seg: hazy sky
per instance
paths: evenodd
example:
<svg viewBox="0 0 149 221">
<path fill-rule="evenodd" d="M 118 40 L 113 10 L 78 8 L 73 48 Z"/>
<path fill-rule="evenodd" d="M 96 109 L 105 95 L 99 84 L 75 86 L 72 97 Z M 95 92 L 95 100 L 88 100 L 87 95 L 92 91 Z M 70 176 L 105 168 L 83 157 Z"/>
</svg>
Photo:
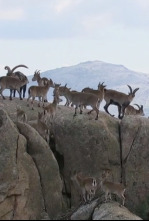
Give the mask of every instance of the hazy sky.
<svg viewBox="0 0 149 221">
<path fill-rule="evenodd" d="M 30 70 L 24 71 L 28 74 L 32 74 L 37 69 L 44 71 L 59 67 L 71 65 L 86 61 L 98 60 L 117 64 L 121 64 L 133 70 L 141 72 L 149 73 L 149 0 L 0 0 L 0 76 L 5 74 L 4 66 L 8 65 L 12 67 L 19 64 L 24 64 L 28 66 Z"/>
</svg>

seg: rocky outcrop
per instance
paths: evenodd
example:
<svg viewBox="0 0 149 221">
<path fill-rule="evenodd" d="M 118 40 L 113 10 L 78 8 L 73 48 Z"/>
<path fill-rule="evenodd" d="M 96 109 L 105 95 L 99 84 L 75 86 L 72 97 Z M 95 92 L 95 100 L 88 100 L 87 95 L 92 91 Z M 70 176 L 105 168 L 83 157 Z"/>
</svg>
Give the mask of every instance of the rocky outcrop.
<svg viewBox="0 0 149 221">
<path fill-rule="evenodd" d="M 114 119 L 103 113 L 100 113 L 98 122 L 94 120 L 94 114 L 89 116 L 86 111 L 83 115 L 79 115 L 75 118 L 73 118 L 73 114 L 74 110 L 66 107 L 62 107 L 64 108 L 59 108 L 57 116 L 55 120 L 54 129 L 54 135 L 56 143 L 55 146 L 57 152 L 61 154 L 64 158 L 64 168 L 62 168 L 62 171 L 65 182 L 65 185 L 67 193 L 71 193 L 71 204 L 74 206 L 78 205 L 80 198 L 78 198 L 79 195 L 74 185 L 71 181 L 70 177 L 73 171 L 82 171 L 83 174 L 89 176 L 94 176 L 99 179 L 104 168 L 110 168 L 113 172 L 113 177 L 118 181 L 120 181 L 121 167 L 120 153 L 119 138 L 119 121 Z"/>
<path fill-rule="evenodd" d="M 23 136 L 18 133 L 17 129 L 13 123 L 4 111 L 0 109 L 0 172 L 0 220 L 6 220 L 6 219 L 10 220 L 15 219 L 13 220 L 19 219 L 18 220 L 40 219 L 42 211 L 44 210 L 44 206 L 42 194 L 40 182 L 40 178 L 36 167 L 31 157 L 27 154 L 26 150 L 27 146 L 27 141 Z"/>
<path fill-rule="evenodd" d="M 83 174 L 88 175 L 95 176 L 96 178 L 100 178 L 102 169 L 107 168 L 111 169 L 113 174 L 111 178 L 112 181 L 117 182 L 123 181 L 126 186 L 126 205 L 131 211 L 144 218 L 148 218 L 149 194 L 149 178 L 148 174 L 149 168 L 148 160 L 149 156 L 149 141 L 148 137 L 149 131 L 149 120 L 142 117 L 125 117 L 122 121 L 109 117 L 104 113 L 100 113 L 98 122 L 94 120 L 95 114 L 88 116 L 86 112 L 82 115 L 79 115 L 75 118 L 73 118 L 73 109 L 66 107 L 59 107 L 54 127 L 55 140 L 56 144 L 55 145 L 56 151 L 62 155 L 64 159 L 64 167 L 62 171 L 65 181 L 65 191 L 71 194 L 71 201 L 72 205 L 78 205 L 79 198 L 75 198 L 80 195 L 75 188 L 74 184 L 72 184 L 70 178 L 71 174 L 74 170 L 83 172 Z M 96 192 L 99 197 L 100 190 Z"/>
<path fill-rule="evenodd" d="M 19 219 L 23 220 L 24 219 L 28 220 L 32 219 L 34 220 L 43 218 L 42 216 L 46 211 L 51 219 L 57 217 L 61 213 L 63 208 L 62 187 L 62 183 L 59 172 L 59 168 L 56 160 L 47 143 L 43 139 L 33 128 L 28 125 L 21 123 L 17 124 L 20 132 L 18 132 L 17 128 L 14 124 L 10 119 L 5 111 L 0 110 L 0 169 L 0 219 L 6 219 L 13 220 Z"/>
<path fill-rule="evenodd" d="M 57 162 L 49 146 L 45 140 L 40 136 L 36 130 L 35 130 L 30 126 L 29 125 L 18 122 L 17 125 L 21 134 L 25 136 L 27 140 L 28 144 L 28 148 L 27 150 L 30 155 L 33 159 L 38 171 L 40 178 L 44 200 L 46 210 L 49 215 L 51 219 L 56 217 L 62 210 L 63 205 L 62 192 L 62 182 L 60 178 L 59 169 Z"/>
<path fill-rule="evenodd" d="M 99 113 L 99 120 L 95 121 L 95 114 L 88 115 L 87 110 L 82 114 L 73 119 L 74 109 L 72 108 L 59 106 L 53 126 L 52 131 L 53 135 L 50 144 L 50 148 L 47 144 L 33 128 L 26 124 L 18 123 L 17 128 L 4 111 L 0 110 L 0 135 L 1 139 L 0 146 L 0 172 L 0 218 L 5 219 L 20 218 L 31 219 L 37 219 L 47 212 L 50 218 L 54 218 L 60 214 L 64 207 L 64 197 L 68 207 L 78 207 L 80 200 L 80 195 L 76 186 L 71 180 L 71 176 L 74 171 L 81 171 L 84 175 L 91 176 L 95 176 L 99 182 L 103 169 L 111 169 L 112 172 L 111 181 L 118 182 L 122 181 L 126 186 L 126 207 L 132 212 L 145 219 L 149 218 L 148 212 L 149 204 L 149 175 L 148 177 L 149 166 L 148 162 L 149 156 L 149 141 L 148 137 L 149 131 L 149 120 L 141 117 L 126 117 L 121 121 L 111 117 L 104 113 Z M 82 216 L 82 219 L 88 219 L 94 211 L 94 208 L 87 209 L 89 213 L 84 212 L 87 207 L 82 206 L 73 216 L 78 217 Z M 22 106 L 27 111 L 28 119 L 33 120 L 37 118 L 39 109 L 35 107 L 35 111 L 30 111 L 26 106 L 25 101 Z M 14 109 L 16 106 L 12 101 L 12 106 L 5 105 L 11 119 L 15 121 L 16 117 Z M 99 211 L 110 211 L 111 203 L 105 208 L 106 204 L 102 204 L 95 212 L 97 217 Z M 96 196 L 98 199 L 103 194 L 99 186 Z M 3 101 L 4 107 L 6 101 Z M 113 198 L 119 201 L 119 199 Z"/>
<path fill-rule="evenodd" d="M 94 211 L 98 204 L 98 200 L 96 200 L 89 204 L 80 206 L 80 207 L 76 212 L 75 211 L 71 217 L 71 220 L 92 220 L 92 215 Z"/>
<path fill-rule="evenodd" d="M 118 203 L 112 202 L 110 203 L 106 203 L 98 206 L 98 208 L 96 208 L 93 215 L 92 220 L 142 220 L 141 218 L 131 213 L 128 209 L 124 207 L 120 207 Z"/>
<path fill-rule="evenodd" d="M 146 220 L 149 218 L 149 176 L 149 143 L 149 119 L 138 117 L 127 117 L 123 119 L 121 125 L 122 141 L 123 157 L 123 161 L 124 181 L 127 187 L 126 193 L 127 197 L 126 206 Z"/>
</svg>

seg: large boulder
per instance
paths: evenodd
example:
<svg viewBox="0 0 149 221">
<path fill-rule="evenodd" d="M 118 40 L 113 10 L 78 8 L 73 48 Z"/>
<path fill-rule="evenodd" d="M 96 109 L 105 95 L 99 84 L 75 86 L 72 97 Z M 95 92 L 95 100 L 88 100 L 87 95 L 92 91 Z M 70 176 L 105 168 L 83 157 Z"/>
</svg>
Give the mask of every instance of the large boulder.
<svg viewBox="0 0 149 221">
<path fill-rule="evenodd" d="M 91 217 L 92 219 L 92 215 L 94 211 L 98 204 L 98 200 L 94 201 L 89 204 L 83 205 L 78 208 L 80 209 L 76 209 L 78 210 L 74 212 L 71 216 L 71 220 L 92 220 Z"/>
<path fill-rule="evenodd" d="M 121 123 L 122 140 L 123 160 L 123 173 L 124 181 L 127 187 L 126 194 L 127 197 L 126 204 L 134 212 L 141 216 L 142 218 L 147 219 L 149 218 L 149 162 L 149 119 L 141 117 L 134 117 L 125 117 Z"/>
<path fill-rule="evenodd" d="M 26 177 L 28 177 L 30 187 L 31 186 L 33 174 L 37 174 L 37 180 L 39 180 L 39 189 L 41 192 L 41 203 L 50 216 L 50 218 L 54 217 L 59 214 L 63 206 L 63 202 L 61 193 L 62 189 L 62 184 L 59 173 L 59 168 L 63 182 L 63 193 L 68 204 L 75 207 L 79 205 L 79 194 L 75 184 L 71 180 L 71 174 L 75 171 L 80 171 L 87 176 L 94 176 L 99 180 L 101 174 L 104 169 L 111 169 L 112 173 L 111 180 L 115 182 L 123 181 L 126 186 L 126 206 L 133 212 L 145 219 L 149 218 L 149 178 L 148 174 L 149 168 L 148 160 L 149 156 L 149 144 L 148 140 L 149 128 L 149 119 L 138 117 L 126 117 L 121 121 L 111 117 L 104 113 L 100 112 L 98 121 L 95 121 L 95 114 L 88 115 L 86 109 L 83 114 L 73 118 L 74 109 L 69 107 L 58 106 L 56 117 L 53 123 L 53 138 L 50 142 L 50 146 L 56 156 L 56 161 L 46 142 L 41 138 L 37 132 L 27 125 L 19 123 L 17 125 L 22 136 L 19 133 L 12 122 L 6 114 L 0 113 L 3 117 L 0 117 L 0 129 L 1 141 L 0 146 L 1 156 L 0 169 L 5 173 L 0 175 L 1 180 L 0 191 L 0 202 L 6 203 L 1 205 L 0 210 L 0 214 L 8 203 L 7 210 L 3 217 L 12 217 L 14 205 L 14 197 L 9 197 L 9 189 L 13 190 L 16 186 L 18 174 L 18 170 L 16 170 L 16 149 L 19 136 L 20 143 L 24 142 L 24 146 L 19 148 L 22 154 L 22 157 L 26 156 L 25 162 L 31 160 L 27 165 L 33 165 L 36 172 L 30 172 L 28 176 L 28 169 L 24 164 L 23 168 L 26 172 Z M 36 107 L 34 112 L 26 107 L 26 101 L 21 102 L 16 100 L 17 104 L 20 104 L 27 113 L 29 120 L 37 120 L 38 112 L 42 110 Z M 15 114 L 16 103 L 8 101 L 3 101 L 4 108 L 6 108 L 12 120 L 16 122 L 16 112 Z M 99 197 L 101 193 L 99 188 L 96 196 Z M 7 134 L 11 134 L 7 140 L 6 136 Z M 36 216 L 40 215 L 40 208 Z M 31 158 L 26 152 L 25 148 L 31 156 Z M 23 195 L 17 195 L 17 199 Z M 29 198 L 33 196 L 30 192 Z M 25 208 L 29 206 L 25 203 Z M 8 188 L 6 183 L 9 183 Z M 8 177 L 9 182 L 6 181 Z M 52 206 L 50 199 L 52 199 Z"/>
<path fill-rule="evenodd" d="M 93 214 L 92 220 L 142 220 L 141 218 L 131 213 L 128 209 L 124 207 L 120 207 L 118 203 L 112 202 L 108 203 L 106 203 L 98 206 L 95 210 Z"/>
<path fill-rule="evenodd" d="M 119 136 L 119 121 L 114 119 L 110 117 L 106 114 L 101 112 L 99 115 L 99 119 L 97 122 L 95 119 L 95 114 L 88 115 L 86 110 L 82 115 L 79 115 L 74 118 L 73 119 L 74 109 L 67 107 L 59 107 L 57 113 L 53 128 L 55 140 L 56 141 L 55 146 L 56 150 L 59 154 L 63 156 L 64 160 L 63 168 L 60 169 L 62 173 L 65 181 L 66 192 L 71 194 L 71 204 L 74 206 L 78 205 L 80 198 L 75 197 L 79 195 L 75 187 L 75 183 L 71 183 L 71 174 L 75 171 L 81 171 L 84 175 L 89 176 L 93 176 L 99 179 L 103 170 L 103 169 L 110 168 L 113 173 L 113 178 L 118 181 L 120 181 L 121 167 L 120 153 Z"/>
<path fill-rule="evenodd" d="M 0 110 L 0 172 L 0 219 L 3 220 L 9 219 L 7 220 L 20 220 L 39 219 L 41 218 L 41 214 L 44 210 L 44 206 L 41 188 L 40 182 L 40 178 L 36 167 L 31 157 L 27 154 L 26 150 L 27 146 L 27 141 L 23 136 L 18 133 L 17 129 L 13 123 L 10 119 L 5 111 Z"/>
<path fill-rule="evenodd" d="M 60 177 L 59 169 L 58 164 L 49 146 L 45 140 L 40 136 L 36 130 L 27 124 L 24 124 L 18 121 L 17 126 L 20 132 L 27 140 L 28 148 L 27 150 L 30 155 L 33 159 L 38 170 L 42 187 L 42 189 L 44 200 L 46 210 L 48 214 L 51 219 L 56 218 L 62 211 L 63 207 L 62 186 L 62 181 Z"/>
</svg>

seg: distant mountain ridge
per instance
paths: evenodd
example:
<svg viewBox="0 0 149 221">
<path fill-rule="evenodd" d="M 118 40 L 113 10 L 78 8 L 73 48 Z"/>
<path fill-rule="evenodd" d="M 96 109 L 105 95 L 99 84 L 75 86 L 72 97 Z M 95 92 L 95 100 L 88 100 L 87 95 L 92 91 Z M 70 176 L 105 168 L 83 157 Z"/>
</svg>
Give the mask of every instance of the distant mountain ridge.
<svg viewBox="0 0 149 221">
<path fill-rule="evenodd" d="M 100 61 L 87 61 L 89 62 L 84 62 L 77 65 L 75 65 L 68 67 L 56 68 L 58 69 L 51 70 L 44 72 L 43 72 L 41 76 L 44 77 L 51 78 L 54 82 L 59 83 L 61 83 L 61 85 L 65 85 L 67 83 L 68 87 L 70 87 L 74 90 L 76 90 L 81 91 L 83 88 L 88 87 L 96 89 L 99 82 L 103 82 L 107 85 L 107 89 L 109 88 L 128 93 L 129 90 L 127 86 L 128 84 L 133 87 L 131 88 L 135 88 L 139 87 L 141 89 L 136 93 L 136 97 L 132 103 L 133 104 L 137 103 L 141 105 L 143 103 L 146 115 L 149 115 L 149 75 L 148 75 L 144 73 L 137 72 L 130 70 L 124 66 L 120 65 L 112 64 Z M 34 82 L 31 82 L 32 76 L 29 77 L 30 81 L 31 86 Z M 49 97 L 51 101 L 51 96 L 49 96 Z"/>
</svg>

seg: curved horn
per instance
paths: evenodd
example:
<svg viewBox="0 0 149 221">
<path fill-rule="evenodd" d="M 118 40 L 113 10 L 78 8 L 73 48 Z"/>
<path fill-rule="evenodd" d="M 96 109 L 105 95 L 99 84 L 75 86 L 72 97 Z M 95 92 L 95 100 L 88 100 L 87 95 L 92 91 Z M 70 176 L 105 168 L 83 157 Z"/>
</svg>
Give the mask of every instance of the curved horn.
<svg viewBox="0 0 149 221">
<path fill-rule="evenodd" d="M 65 87 L 67 87 L 67 84 L 65 84 Z"/>
<path fill-rule="evenodd" d="M 11 72 L 11 68 L 9 66 L 5 66 L 5 68 L 3 68 L 9 72 L 6 74 L 10 74 Z"/>
<path fill-rule="evenodd" d="M 103 85 L 105 83 L 103 82 L 101 85 Z"/>
<path fill-rule="evenodd" d="M 127 85 L 129 87 L 131 95 L 133 92 L 131 86 Z"/>
<path fill-rule="evenodd" d="M 133 104 L 139 108 L 140 111 L 141 107 L 137 104 Z"/>
<path fill-rule="evenodd" d="M 141 105 L 141 110 L 143 110 L 143 105 Z"/>
<path fill-rule="evenodd" d="M 22 67 L 29 69 L 28 68 L 28 67 L 24 65 L 18 65 L 14 67 L 11 71 L 12 74 L 17 68 Z"/>
<path fill-rule="evenodd" d="M 139 89 L 140 88 L 136 88 L 133 92 L 134 95 Z"/>
<path fill-rule="evenodd" d="M 40 74 L 40 70 L 38 70 L 37 74 Z"/>
</svg>

